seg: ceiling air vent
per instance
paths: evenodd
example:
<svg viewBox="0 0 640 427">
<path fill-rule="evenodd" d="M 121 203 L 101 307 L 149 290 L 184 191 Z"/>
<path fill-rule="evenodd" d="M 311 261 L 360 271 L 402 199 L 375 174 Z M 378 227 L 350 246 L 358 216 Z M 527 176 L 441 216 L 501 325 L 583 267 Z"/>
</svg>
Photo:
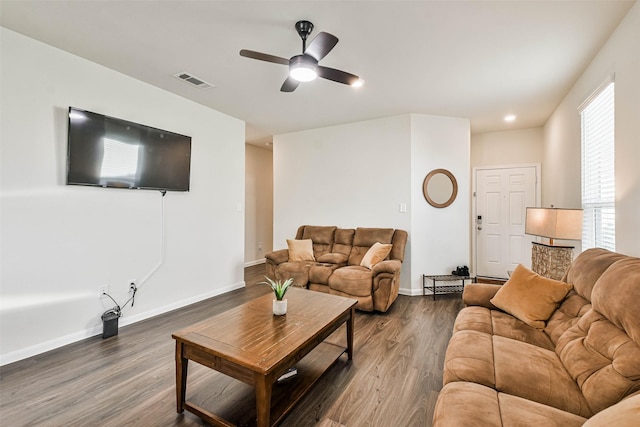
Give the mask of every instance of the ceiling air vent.
<svg viewBox="0 0 640 427">
<path fill-rule="evenodd" d="M 192 85 L 202 89 L 206 88 L 215 87 L 214 85 L 207 82 L 186 72 L 181 72 L 174 75 L 177 78 Z"/>
</svg>

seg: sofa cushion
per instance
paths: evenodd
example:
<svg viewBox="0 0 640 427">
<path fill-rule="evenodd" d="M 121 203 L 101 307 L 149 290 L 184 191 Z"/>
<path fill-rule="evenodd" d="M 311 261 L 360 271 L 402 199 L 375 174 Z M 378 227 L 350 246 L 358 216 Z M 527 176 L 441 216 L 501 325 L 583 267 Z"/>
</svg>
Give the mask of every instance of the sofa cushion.
<svg viewBox="0 0 640 427">
<path fill-rule="evenodd" d="M 334 238 L 337 227 L 333 226 L 314 226 L 306 225 L 302 227 L 302 232 L 300 236 L 296 236 L 297 239 L 311 239 L 313 242 L 313 253 L 316 258 L 326 253 L 332 252 L 334 242 Z"/>
<path fill-rule="evenodd" d="M 604 315 L 612 323 L 631 337 L 636 344 L 640 344 L 640 258 L 626 258 L 611 265 L 602 275 L 593 288 L 592 299 L 593 309 Z M 630 301 L 635 302 L 630 305 Z"/>
<path fill-rule="evenodd" d="M 560 359 L 554 351 L 548 350 L 529 344 L 498 336 L 493 336 L 493 348 L 495 368 L 495 387 L 498 391 L 503 392 L 531 400 L 585 417 L 591 416 L 592 412 L 576 382 L 567 371 Z"/>
<path fill-rule="evenodd" d="M 354 235 L 353 246 L 349 256 L 348 265 L 359 266 L 364 256 L 371 246 L 372 246 L 377 242 L 384 244 L 388 244 L 392 243 L 392 239 L 394 234 L 394 230 L 390 228 L 389 229 L 383 228 L 357 228 Z"/>
<path fill-rule="evenodd" d="M 333 253 L 337 253 L 344 254 L 348 258 L 351 251 L 353 245 L 353 241 L 355 233 L 355 229 L 342 229 L 338 228 L 335 233 L 335 239 L 332 251 Z"/>
<path fill-rule="evenodd" d="M 433 419 L 433 427 L 457 427 L 462 426 L 495 427 L 502 427 L 499 404 L 496 390 L 469 382 L 447 383 L 440 392 L 435 407 Z"/>
<path fill-rule="evenodd" d="M 640 393 L 635 393 L 635 394 L 608 408 L 598 413 L 589 419 L 584 425 L 584 427 L 609 427 L 613 426 L 618 427 L 637 427 L 640 421 Z"/>
<path fill-rule="evenodd" d="M 505 393 L 498 393 L 498 399 L 503 426 L 532 426 L 559 427 L 582 426 L 586 418 L 553 407 Z"/>
<path fill-rule="evenodd" d="M 348 256 L 341 253 L 326 253 L 326 254 L 319 256 L 316 261 L 320 263 L 325 263 L 338 264 L 338 265 L 342 264 L 346 264 L 346 262 L 348 258 Z"/>
<path fill-rule="evenodd" d="M 571 289 L 573 285 L 543 277 L 521 265 L 518 265 L 509 279 L 490 301 L 495 306 L 511 314 L 529 325 L 538 329 L 544 329 L 545 323 L 557 308 L 560 303 Z"/>
<path fill-rule="evenodd" d="M 499 393 L 492 389 L 475 383 L 460 382 L 447 384 L 441 391 L 436 404 L 433 420 L 433 427 L 464 426 L 493 427 L 516 426 L 575 427 L 582 426 L 586 419 L 582 417 L 542 404 L 503 393 Z"/>
<path fill-rule="evenodd" d="M 458 331 L 452 337 L 446 352 L 443 378 L 445 384 L 457 381 L 475 382 L 500 391 L 586 417 L 591 416 L 591 411 L 575 381 L 565 369 L 555 352 L 534 345 L 504 337 L 473 331 Z"/>
<path fill-rule="evenodd" d="M 556 311 L 552 315 L 546 323 L 545 332 L 550 338 L 555 345 L 562 334 L 568 329 L 577 323 L 580 318 L 591 309 L 591 303 L 587 300 L 572 290 L 562 302 Z"/>
<path fill-rule="evenodd" d="M 364 267 L 358 266 L 348 266 L 337 269 L 329 278 L 329 288 L 354 296 L 367 296 L 372 294 L 372 271 Z"/>
<path fill-rule="evenodd" d="M 377 264 L 386 258 L 389 254 L 391 252 L 392 246 L 391 244 L 382 244 L 376 241 L 369 249 L 365 254 L 360 264 L 362 266 L 370 269 Z"/>
<path fill-rule="evenodd" d="M 448 345 L 445 356 L 443 379 L 444 384 L 457 381 L 467 381 L 485 385 L 489 387 L 495 388 L 495 379 L 493 345 L 492 336 L 486 333 L 470 330 L 456 332 L 451 338 Z"/>
<path fill-rule="evenodd" d="M 286 262 L 279 265 L 275 268 L 275 278 L 278 280 L 286 280 L 290 278 L 294 278 L 293 286 L 304 287 L 306 288 L 309 280 L 309 270 L 316 263 L 308 261 L 297 261 L 293 262 Z"/>
<path fill-rule="evenodd" d="M 582 252 L 573 262 L 565 274 L 563 281 L 573 284 L 576 292 L 588 301 L 592 301 L 591 294 L 593 287 L 602 274 L 615 262 L 621 259 L 627 258 L 626 256 L 603 249 L 597 248 L 593 248 Z"/>
<path fill-rule="evenodd" d="M 471 306 L 462 309 L 456 318 L 453 330 L 455 332 L 463 330 L 473 330 L 490 334 L 494 334 L 524 342 L 553 351 L 555 346 L 548 336 L 544 332 L 534 328 L 515 318 L 510 315 L 497 310 L 490 310 L 484 307 Z"/>
<path fill-rule="evenodd" d="M 313 253 L 313 243 L 311 239 L 297 240 L 291 239 L 287 239 L 288 251 L 289 257 L 289 261 L 316 261 Z"/>
<path fill-rule="evenodd" d="M 624 332 L 593 309 L 580 319 L 576 325 L 565 332 L 558 341 L 557 350 L 564 364 L 580 387 L 593 412 L 598 412 L 616 403 L 629 394 L 640 389 L 640 350 L 635 342 Z"/>
<path fill-rule="evenodd" d="M 596 282 L 592 289 L 592 308 L 579 319 L 577 323 L 562 334 L 558 340 L 556 350 L 566 367 L 580 387 L 592 410 L 598 412 L 616 403 L 626 396 L 640 389 L 640 321 L 640 285 L 640 259 L 627 257 L 612 264 Z"/>
<path fill-rule="evenodd" d="M 312 265 L 309 270 L 309 279 L 310 283 L 328 285 L 329 278 L 334 271 L 340 267 L 338 264 L 329 264 L 317 263 L 319 264 Z"/>
</svg>

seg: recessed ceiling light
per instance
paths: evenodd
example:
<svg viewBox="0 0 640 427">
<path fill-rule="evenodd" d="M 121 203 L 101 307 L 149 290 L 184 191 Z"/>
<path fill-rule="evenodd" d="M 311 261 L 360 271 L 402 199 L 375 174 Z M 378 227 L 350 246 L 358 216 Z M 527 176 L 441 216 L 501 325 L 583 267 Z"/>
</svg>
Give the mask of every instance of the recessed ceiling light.
<svg viewBox="0 0 640 427">
<path fill-rule="evenodd" d="M 362 79 L 358 79 L 357 81 L 350 85 L 353 87 L 358 88 L 363 86 L 364 82 L 364 80 Z"/>
<path fill-rule="evenodd" d="M 515 115 L 511 114 L 504 116 L 504 121 L 508 122 L 512 122 L 515 121 L 516 117 Z"/>
</svg>

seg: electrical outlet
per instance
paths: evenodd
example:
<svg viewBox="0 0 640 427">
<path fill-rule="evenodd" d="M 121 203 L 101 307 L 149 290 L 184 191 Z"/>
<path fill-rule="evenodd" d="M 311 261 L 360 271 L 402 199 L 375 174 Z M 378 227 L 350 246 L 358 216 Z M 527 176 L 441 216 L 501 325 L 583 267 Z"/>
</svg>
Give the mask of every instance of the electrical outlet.
<svg viewBox="0 0 640 427">
<path fill-rule="evenodd" d="M 257 249 L 259 252 L 262 251 L 263 247 L 262 242 L 258 242 L 257 247 Z"/>
<path fill-rule="evenodd" d="M 103 285 L 99 287 L 99 298 L 105 298 L 109 291 L 109 286 L 107 285 Z"/>
</svg>

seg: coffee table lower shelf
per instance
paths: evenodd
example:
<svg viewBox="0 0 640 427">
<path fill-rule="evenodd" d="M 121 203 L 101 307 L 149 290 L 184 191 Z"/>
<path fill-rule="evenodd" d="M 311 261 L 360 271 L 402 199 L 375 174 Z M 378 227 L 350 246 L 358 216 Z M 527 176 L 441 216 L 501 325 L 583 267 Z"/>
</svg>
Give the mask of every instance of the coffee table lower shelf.
<svg viewBox="0 0 640 427">
<path fill-rule="evenodd" d="M 233 426 L 239 425 L 256 426 L 256 397 L 254 388 L 216 371 L 214 381 L 207 381 L 205 386 L 194 394 L 199 404 L 186 400 L 184 404 L 184 409 L 198 416 L 212 425 Z M 322 342 L 303 358 L 295 364 L 298 372 L 296 376 L 279 383 L 275 383 L 272 390 L 270 425 L 278 425 L 297 403 L 322 376 L 346 351 L 345 347 L 326 342 Z M 204 409 L 203 406 L 210 408 L 210 410 Z"/>
</svg>

